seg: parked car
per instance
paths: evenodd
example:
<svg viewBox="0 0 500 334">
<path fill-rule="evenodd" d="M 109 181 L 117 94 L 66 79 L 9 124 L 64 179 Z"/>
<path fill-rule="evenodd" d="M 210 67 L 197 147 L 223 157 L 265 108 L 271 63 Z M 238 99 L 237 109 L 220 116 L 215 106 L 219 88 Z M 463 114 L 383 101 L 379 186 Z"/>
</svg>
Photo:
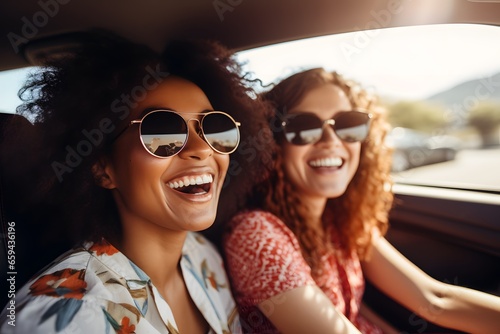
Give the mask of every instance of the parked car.
<svg viewBox="0 0 500 334">
<path fill-rule="evenodd" d="M 346 38 L 331 58 L 333 70 L 343 55 L 363 58 L 363 52 L 372 48 L 377 40 L 377 28 L 397 28 L 402 35 L 407 34 L 403 27 L 455 24 L 475 24 L 500 30 L 500 3 L 493 1 L 424 0 L 416 1 L 371 0 L 359 1 L 321 0 L 299 1 L 277 0 L 249 0 L 129 1 L 109 0 L 65 1 L 61 0 L 29 1 L 3 0 L 0 6 L 0 73 L 37 65 L 43 60 L 73 51 L 75 44 L 81 43 L 79 35 L 97 29 L 106 29 L 131 40 L 142 42 L 159 51 L 169 40 L 180 38 L 204 38 L 215 39 L 237 51 L 246 51 L 259 47 L 267 47 L 277 43 L 327 35 L 337 35 Z M 500 295 L 500 187 L 487 189 L 457 188 L 398 182 L 394 187 L 396 201 L 390 219 L 389 241 L 414 263 L 436 279 Z M 7 264 L 6 232 L 10 222 L 16 222 L 16 288 L 21 287 L 27 279 L 60 252 L 63 245 L 41 238 L 29 228 L 29 217 L 20 216 L 12 202 L 16 191 L 15 181 L 6 183 L 4 174 L 0 186 L 0 203 L 4 245 L 0 252 L 1 273 L 0 281 L 6 282 Z M 364 297 L 366 302 L 383 317 L 403 332 L 450 332 L 424 320 L 382 295 L 370 285 Z M 412 135 L 418 143 L 408 143 L 420 149 L 397 159 L 396 169 L 402 170 L 429 158 L 439 151 L 448 159 L 453 158 L 456 150 L 438 148 L 439 140 Z M 451 115 L 461 121 L 465 119 L 464 107 L 498 94 L 498 81 L 490 80 L 498 68 L 483 70 L 484 86 L 477 86 L 475 92 L 460 95 L 456 114 Z M 412 67 L 423 62 L 435 62 L 440 53 L 438 47 L 446 47 L 449 40 L 436 40 L 436 48 L 428 48 L 426 57 L 407 64 Z M 452 72 L 461 74 L 467 64 L 480 62 L 477 57 L 490 55 L 498 58 L 498 52 L 483 52 L 464 59 L 461 67 Z M 400 49 L 418 49 L 422 40 L 407 38 L 408 44 L 400 45 Z M 386 81 L 392 79 L 385 71 L 390 70 L 371 63 L 371 67 L 379 70 L 377 75 Z M 275 56 L 284 65 L 294 58 L 294 53 L 284 53 Z M 1 100 L 7 100 L 6 91 L 14 83 L 10 80 L 2 82 Z M 491 47 L 498 44 L 497 35 L 477 35 L 477 38 L 487 38 Z M 2 284 L 0 304 L 5 305 L 9 289 Z M 418 73 L 426 76 L 429 85 L 440 79 L 433 73 Z M 493 168 L 497 174 L 497 166 L 477 166 L 476 173 L 483 173 L 482 167 Z M 456 58 L 472 48 L 462 44 L 462 52 L 457 53 Z M 11 108 L 3 116 L 8 119 L 15 110 Z M 308 62 L 301 65 L 307 67 L 318 65 Z M 348 68 L 354 71 L 359 68 L 351 64 Z M 394 140 L 396 147 L 403 141 Z M 411 84 L 412 78 L 408 77 L 406 81 Z M 30 155 L 21 149 L 20 154 Z M 381 57 L 389 56 L 382 51 Z"/>
<path fill-rule="evenodd" d="M 392 129 L 387 138 L 387 142 L 394 149 L 393 153 L 392 172 L 400 172 L 412 168 L 431 164 L 449 161 L 454 159 L 460 147 L 460 140 L 455 137 L 442 135 L 438 136 L 433 136 L 408 128 L 397 127 Z"/>
</svg>

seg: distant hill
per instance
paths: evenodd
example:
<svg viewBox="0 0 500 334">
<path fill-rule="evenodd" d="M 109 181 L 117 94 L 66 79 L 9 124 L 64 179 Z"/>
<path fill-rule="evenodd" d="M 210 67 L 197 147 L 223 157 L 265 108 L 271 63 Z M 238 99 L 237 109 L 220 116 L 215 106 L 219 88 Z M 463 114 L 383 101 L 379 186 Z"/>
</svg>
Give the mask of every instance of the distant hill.
<svg viewBox="0 0 500 334">
<path fill-rule="evenodd" d="M 492 76 L 484 78 L 467 81 L 457 85 L 449 89 L 431 96 L 426 100 L 430 101 L 440 103 L 449 108 L 456 109 L 457 104 L 466 108 L 476 101 L 487 100 L 494 100 L 500 102 L 500 72 Z"/>
</svg>

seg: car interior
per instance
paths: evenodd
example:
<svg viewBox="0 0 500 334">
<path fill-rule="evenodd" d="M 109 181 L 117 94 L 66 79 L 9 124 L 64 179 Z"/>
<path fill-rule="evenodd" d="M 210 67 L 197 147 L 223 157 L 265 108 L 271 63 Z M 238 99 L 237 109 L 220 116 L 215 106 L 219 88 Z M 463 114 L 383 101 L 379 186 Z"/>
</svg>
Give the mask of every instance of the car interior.
<svg viewBox="0 0 500 334">
<path fill-rule="evenodd" d="M 0 42 L 0 73 L 42 64 L 46 60 L 73 52 L 87 34 L 109 31 L 125 38 L 151 46 L 154 50 L 161 51 L 170 39 L 214 39 L 237 52 L 313 37 L 401 27 L 453 24 L 468 24 L 487 25 L 500 29 L 500 0 L 377 0 L 355 1 L 325 0 L 296 1 L 278 0 L 192 0 L 188 1 L 158 0 L 131 1 L 61 0 L 19 1 L 3 0 L 0 4 L 0 32 L 3 37 Z M 435 279 L 480 290 L 500 296 L 500 182 L 476 187 L 445 183 L 415 182 L 406 177 L 396 178 L 394 189 L 396 200 L 390 216 L 390 227 L 387 238 L 398 250 Z M 33 275 L 68 247 L 62 240 L 40 239 L 43 234 L 43 226 L 28 223 L 35 217 L 41 221 L 36 212 L 20 214 L 24 194 L 16 193 L 16 183 L 2 167 L 5 162 L 0 155 L 0 191 L 3 244 L 0 251 L 2 268 L 0 279 L 4 282 L 8 272 L 6 239 L 9 222 L 15 222 L 16 287 L 20 287 Z M 383 295 L 367 282 L 365 301 L 371 308 L 401 331 L 413 333 L 434 332 L 451 332 L 422 319 Z M 29 134 L 33 125 L 21 116 L 14 115 L 15 110 L 0 110 L 0 140 L 8 135 L 7 120 L 15 119 Z M 2 289 L 0 303 L 7 304 L 6 289 Z M 32 253 L 41 253 L 35 262 Z M 30 154 L 19 149 L 19 154 Z M 500 90 L 498 81 L 495 90 Z"/>
</svg>

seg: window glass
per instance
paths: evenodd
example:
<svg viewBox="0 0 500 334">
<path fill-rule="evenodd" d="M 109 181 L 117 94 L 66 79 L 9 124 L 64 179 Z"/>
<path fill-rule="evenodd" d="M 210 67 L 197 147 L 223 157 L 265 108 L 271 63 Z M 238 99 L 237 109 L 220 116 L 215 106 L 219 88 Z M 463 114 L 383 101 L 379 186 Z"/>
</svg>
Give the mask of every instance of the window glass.
<svg viewBox="0 0 500 334">
<path fill-rule="evenodd" d="M 500 175 L 497 171 L 500 166 L 500 43 L 500 27 L 484 25 L 468 25 L 460 24 L 392 28 L 333 35 L 274 45 L 240 52 L 238 57 L 248 71 L 268 85 L 301 70 L 318 67 L 337 71 L 347 77 L 358 81 L 367 89 L 379 95 L 389 111 L 389 120 L 394 128 L 387 140 L 395 149 L 393 156 L 393 170 L 396 181 L 403 182 L 500 191 Z M 0 112 L 13 113 L 20 102 L 17 93 L 33 67 L 0 72 Z"/>
<path fill-rule="evenodd" d="M 396 182 L 401 182 L 500 191 L 500 76 L 500 27 L 481 25 L 456 24 L 393 28 L 341 34 L 279 44 L 240 52 L 237 57 L 245 65 L 245 69 L 268 85 L 301 70 L 318 67 L 334 70 L 351 79 L 358 81 L 367 89 L 379 95 L 388 112 L 388 117 L 393 128 L 387 142 L 394 147 L 393 162 L 393 171 Z"/>
<path fill-rule="evenodd" d="M 26 80 L 29 72 L 34 69 L 31 67 L 27 68 L 24 68 L 0 72 L 0 90 L 1 94 L 0 103 L 0 112 L 7 113 L 15 113 L 16 107 L 22 102 L 18 97 L 18 92 Z"/>
</svg>

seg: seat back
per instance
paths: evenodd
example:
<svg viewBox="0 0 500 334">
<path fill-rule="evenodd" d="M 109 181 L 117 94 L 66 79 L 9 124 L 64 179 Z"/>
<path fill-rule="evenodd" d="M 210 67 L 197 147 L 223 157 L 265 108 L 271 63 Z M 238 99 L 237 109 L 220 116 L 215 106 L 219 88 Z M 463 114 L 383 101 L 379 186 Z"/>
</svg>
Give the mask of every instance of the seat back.
<svg viewBox="0 0 500 334">
<path fill-rule="evenodd" d="M 33 155 L 23 142 L 36 140 L 35 129 L 34 125 L 25 118 L 19 115 L 6 113 L 0 113 L 0 223 L 2 230 L 0 253 L 0 281 L 5 282 L 8 277 L 15 276 L 15 284 L 17 291 L 35 274 L 63 251 L 67 249 L 67 242 L 54 242 L 46 238 L 47 233 L 44 233 L 44 226 L 46 222 L 46 213 L 40 212 L 42 210 L 26 210 L 26 198 L 29 191 L 28 182 L 24 182 L 28 177 L 25 167 L 28 159 Z M 0 305 L 4 306 L 8 302 L 7 293 L 1 293 L 0 298 Z M 11 254 L 10 263 L 6 259 Z M 9 291 L 7 288 L 2 291 Z"/>
</svg>

